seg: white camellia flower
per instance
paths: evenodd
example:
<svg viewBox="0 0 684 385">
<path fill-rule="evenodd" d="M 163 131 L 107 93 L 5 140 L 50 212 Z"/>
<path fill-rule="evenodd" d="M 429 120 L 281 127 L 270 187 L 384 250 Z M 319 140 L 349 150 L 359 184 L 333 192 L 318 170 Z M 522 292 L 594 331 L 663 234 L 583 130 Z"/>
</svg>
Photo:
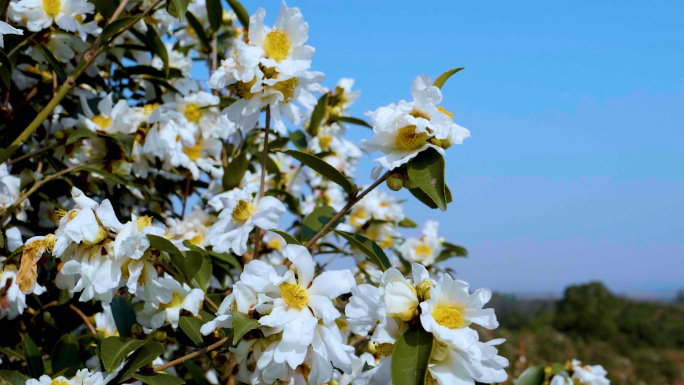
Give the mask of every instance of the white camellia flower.
<svg viewBox="0 0 684 385">
<path fill-rule="evenodd" d="M 84 95 L 81 96 L 81 106 L 85 115 L 79 115 L 79 123 L 91 130 L 95 132 L 100 131 L 112 134 L 116 133 L 129 134 L 133 133 L 137 130 L 139 122 L 137 121 L 135 112 L 127 105 L 127 100 L 123 99 L 114 104 L 112 98 L 112 94 L 109 94 L 100 100 L 97 106 L 99 114 L 95 115 L 90 108 Z"/>
<path fill-rule="evenodd" d="M 609 385 L 611 381 L 606 378 L 607 372 L 601 365 L 596 365 L 590 366 L 581 364 L 580 360 L 572 359 L 572 365 L 573 373 L 572 378 L 581 384 L 586 385 Z"/>
<path fill-rule="evenodd" d="M 506 381 L 508 376 L 505 370 L 509 363 L 507 359 L 498 355 L 498 351 L 494 346 L 503 343 L 504 339 L 496 339 L 487 343 L 477 342 L 473 344 L 466 350 L 453 349 L 436 341 L 428 368 L 430 377 L 440 385 L 471 384 L 475 381 L 483 383 L 500 383 Z"/>
<path fill-rule="evenodd" d="M 2 163 L 0 166 L 0 210 L 4 210 L 15 203 L 19 197 L 20 192 L 21 178 L 10 174 L 6 163 Z M 26 218 L 26 214 L 25 210 L 29 204 L 28 198 L 20 207 L 16 215 L 17 219 L 24 221 Z"/>
<path fill-rule="evenodd" d="M 231 250 L 240 256 L 247 251 L 247 243 L 250 232 L 257 226 L 263 229 L 277 228 L 280 217 L 285 213 L 286 209 L 282 202 L 274 197 L 266 196 L 259 199 L 241 190 L 237 190 L 231 197 L 226 197 L 221 199 L 223 207 L 219 215 L 219 220 L 209 230 L 209 241 L 215 252 L 223 253 Z"/>
<path fill-rule="evenodd" d="M 442 238 L 438 237 L 438 229 L 439 223 L 435 221 L 429 220 L 424 225 L 421 238 L 410 237 L 397 248 L 403 258 L 410 262 L 420 263 L 425 266 L 431 266 L 444 249 L 442 242 Z"/>
<path fill-rule="evenodd" d="M 26 18 L 26 25 L 29 31 L 36 32 L 40 31 L 51 26 L 54 22 L 61 28 L 70 32 L 75 32 L 79 30 L 79 22 L 77 18 L 84 14 L 94 13 L 95 5 L 84 0 L 19 0 L 21 1 L 9 3 L 12 11 L 12 19 L 18 22 L 24 17 Z"/>
<path fill-rule="evenodd" d="M 360 141 L 360 147 L 369 152 L 381 151 L 386 155 L 375 160 L 388 170 L 392 170 L 408 162 L 422 151 L 428 148 L 433 148 L 444 155 L 444 148 L 452 144 L 460 144 L 462 140 L 470 136 L 469 131 L 453 123 L 452 115 L 442 108 L 437 106 L 442 99 L 441 90 L 437 87 L 432 85 L 432 80 L 426 76 L 418 76 L 414 81 L 412 87 L 413 102 L 400 101 L 399 104 L 391 104 L 366 114 L 372 121 L 374 136 L 370 141 L 364 140 Z"/>
<path fill-rule="evenodd" d="M 102 305 L 103 311 L 99 312 L 94 315 L 95 321 L 95 327 L 97 331 L 103 333 L 105 337 L 113 336 L 117 336 L 119 335 L 113 315 L 111 305 L 104 303 Z"/>
<path fill-rule="evenodd" d="M 6 292 L 4 296 L 0 298 L 2 300 L 2 304 L 0 307 L 0 320 L 6 317 L 11 320 L 22 314 L 27 307 L 26 302 L 26 294 L 22 293 L 21 289 L 17 283 L 17 271 L 14 265 L 4 266 L 4 269 L 0 267 L 0 287 L 6 288 Z M 41 294 L 45 289 L 39 285 L 35 286 L 34 293 Z"/>
<path fill-rule="evenodd" d="M 8 34 L 10 34 L 23 35 L 23 31 L 19 29 L 13 27 L 7 23 L 2 21 L 0 21 L 0 48 L 4 48 L 3 35 Z"/>
<path fill-rule="evenodd" d="M 185 283 L 181 284 L 169 275 L 156 280 L 153 284 L 164 287 L 172 292 L 171 300 L 165 303 L 154 304 L 146 302 L 143 310 L 137 313 L 137 321 L 146 328 L 153 330 L 161 327 L 166 322 L 170 323 L 173 328 L 177 328 L 180 317 L 180 310 L 188 310 L 195 317 L 199 312 L 201 303 L 204 299 L 204 292 L 199 288 L 192 289 Z"/>
<path fill-rule="evenodd" d="M 87 369 L 82 369 L 78 370 L 75 376 L 70 379 L 60 376 L 53 378 L 47 375 L 42 375 L 38 380 L 34 379 L 30 379 L 26 381 L 26 385 L 105 385 L 115 378 L 118 373 L 124 366 L 122 365 L 111 373 L 101 372 L 96 372 L 92 373 Z"/>
</svg>

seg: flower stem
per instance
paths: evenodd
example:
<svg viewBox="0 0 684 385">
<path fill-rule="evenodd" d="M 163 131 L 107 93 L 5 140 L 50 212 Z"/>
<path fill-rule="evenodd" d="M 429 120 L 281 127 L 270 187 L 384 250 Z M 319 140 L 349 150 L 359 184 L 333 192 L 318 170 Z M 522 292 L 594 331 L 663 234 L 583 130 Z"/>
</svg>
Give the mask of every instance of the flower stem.
<svg viewBox="0 0 684 385">
<path fill-rule="evenodd" d="M 388 178 L 389 172 L 386 172 L 371 185 L 358 195 L 351 197 L 346 205 L 329 221 L 326 224 L 306 245 L 307 249 L 311 250 L 318 239 L 319 239 L 344 215 L 357 203 L 367 194 L 378 186 Z"/>
<path fill-rule="evenodd" d="M 270 112 L 270 105 L 266 110 L 266 118 L 264 130 L 264 142 L 262 155 L 261 160 L 261 177 L 259 195 L 259 199 L 263 198 L 265 190 L 266 174 L 267 174 L 266 165 L 268 157 L 268 140 L 270 128 L 271 113 Z M 253 257 L 258 257 L 258 253 L 261 241 L 262 233 L 261 229 L 257 228 L 255 236 L 255 244 L 254 248 Z"/>
<path fill-rule="evenodd" d="M 72 304 L 68 306 L 81 317 L 89 329 L 91 333 L 96 337 L 97 333 L 95 329 L 88 319 L 82 311 Z"/>
<path fill-rule="evenodd" d="M 175 360 L 155 368 L 154 369 L 155 372 L 159 372 L 196 357 L 200 355 L 218 348 L 228 342 L 232 334 L 225 337 L 213 344 L 204 348 L 198 350 L 194 352 Z"/>
</svg>

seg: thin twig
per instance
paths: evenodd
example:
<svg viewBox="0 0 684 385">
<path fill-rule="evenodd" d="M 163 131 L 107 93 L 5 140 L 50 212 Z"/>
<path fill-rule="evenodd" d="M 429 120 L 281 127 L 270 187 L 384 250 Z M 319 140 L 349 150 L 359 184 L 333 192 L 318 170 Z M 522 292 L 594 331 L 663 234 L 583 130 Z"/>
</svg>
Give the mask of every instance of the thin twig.
<svg viewBox="0 0 684 385">
<path fill-rule="evenodd" d="M 155 372 L 159 372 L 196 357 L 200 355 L 218 348 L 228 342 L 232 334 L 225 337 L 213 344 L 182 357 L 155 368 L 154 369 Z"/>
<path fill-rule="evenodd" d="M 186 209 L 187 205 L 187 201 L 190 189 L 191 178 L 190 173 L 186 174 L 186 184 L 183 196 L 182 203 L 183 204 L 181 217 L 184 219 L 185 217 Z"/>
<path fill-rule="evenodd" d="M 56 143 L 51 145 L 34 151 L 23 155 L 14 159 L 7 161 L 7 165 L 11 165 L 12 164 L 20 161 L 24 159 L 29 158 L 40 153 L 47 151 L 54 148 L 60 145 Z"/>
<path fill-rule="evenodd" d="M 362 192 L 356 196 L 351 198 L 342 210 L 341 210 L 329 221 L 326 224 L 306 245 L 307 249 L 311 250 L 318 239 L 322 237 L 329 229 L 359 201 L 367 194 L 378 186 L 387 179 L 389 172 L 387 172 L 379 178 L 370 186 Z"/>
<path fill-rule="evenodd" d="M 116 20 L 120 15 L 122 13 L 128 2 L 128 0 L 123 0 L 119 5 L 116 10 L 112 16 L 110 20 L 110 22 Z"/>
<path fill-rule="evenodd" d="M 68 306 L 81 317 L 90 330 L 92 334 L 96 336 L 97 332 L 86 316 L 82 311 L 72 304 Z"/>
<path fill-rule="evenodd" d="M 208 297 L 209 296 L 205 296 L 204 301 L 206 303 L 211 307 L 212 307 L 215 312 L 218 312 L 219 309 L 217 305 L 212 302 Z"/>
<path fill-rule="evenodd" d="M 264 132 L 264 143 L 261 161 L 261 178 L 259 194 L 259 199 L 263 198 L 265 190 L 265 186 L 266 180 L 267 169 L 266 165 L 268 157 L 268 140 L 270 128 L 271 113 L 270 112 L 270 105 L 266 110 L 266 118 Z M 253 257 L 258 257 L 258 253 L 261 241 L 262 233 L 261 229 L 257 228 Z"/>
</svg>

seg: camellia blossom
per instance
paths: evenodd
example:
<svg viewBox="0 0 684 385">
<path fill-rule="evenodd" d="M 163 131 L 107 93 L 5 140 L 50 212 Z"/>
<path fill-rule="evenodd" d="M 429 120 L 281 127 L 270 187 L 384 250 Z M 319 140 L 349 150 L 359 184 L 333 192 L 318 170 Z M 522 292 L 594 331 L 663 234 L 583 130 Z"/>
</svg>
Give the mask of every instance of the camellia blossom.
<svg viewBox="0 0 684 385">
<path fill-rule="evenodd" d="M 15 21 L 20 21 L 25 17 L 27 21 L 26 25 L 29 31 L 37 32 L 49 27 L 54 23 L 61 28 L 67 31 L 72 32 L 78 31 L 79 25 L 77 18 L 84 14 L 94 13 L 95 5 L 84 0 L 21 0 L 17 2 L 10 2 L 11 16 Z"/>
<path fill-rule="evenodd" d="M 10 34 L 23 35 L 23 31 L 19 29 L 13 27 L 7 23 L 3 21 L 0 21 L 0 48 L 4 48 L 4 46 L 3 35 Z"/>
</svg>

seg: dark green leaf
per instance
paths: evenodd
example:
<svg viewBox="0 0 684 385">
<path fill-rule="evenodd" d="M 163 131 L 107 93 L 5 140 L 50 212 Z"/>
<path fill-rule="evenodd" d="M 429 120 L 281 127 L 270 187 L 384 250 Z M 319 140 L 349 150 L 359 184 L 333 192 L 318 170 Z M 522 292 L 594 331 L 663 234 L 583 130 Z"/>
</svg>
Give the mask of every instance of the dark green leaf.
<svg viewBox="0 0 684 385">
<path fill-rule="evenodd" d="M 465 248 L 445 242 L 442 242 L 442 244 L 445 248 L 435 260 L 435 263 L 439 262 L 444 261 L 453 257 L 467 257 L 468 255 L 467 251 Z"/>
<path fill-rule="evenodd" d="M 4 248 L 5 246 L 5 239 L 2 231 L 0 231 L 0 248 Z"/>
<path fill-rule="evenodd" d="M 224 174 L 223 176 L 222 183 L 224 191 L 228 191 L 234 188 L 239 186 L 248 168 L 249 164 L 247 157 L 247 151 L 243 151 L 232 160 L 224 170 Z"/>
<path fill-rule="evenodd" d="M 3 385 L 25 385 L 26 381 L 30 378 L 18 372 L 6 370 L 0 370 L 0 380 Z"/>
<path fill-rule="evenodd" d="M 109 19 L 115 12 L 119 4 L 119 2 L 115 0 L 88 0 L 95 5 L 95 13 L 99 13 Z"/>
<path fill-rule="evenodd" d="M 219 30 L 222 22 L 223 9 L 220 0 L 206 0 L 206 4 L 207 16 L 212 30 L 215 34 Z"/>
<path fill-rule="evenodd" d="M 417 224 L 415 222 L 410 219 L 405 217 L 405 218 L 401 220 L 398 224 L 398 226 L 408 228 L 413 228 L 417 227 Z"/>
<path fill-rule="evenodd" d="M 307 242 L 313 238 L 337 213 L 331 206 L 323 206 L 316 209 L 303 220 L 302 227 L 302 238 L 304 242 Z M 335 228 L 341 221 L 341 217 L 337 222 L 330 227 Z"/>
<path fill-rule="evenodd" d="M 530 367 L 523 372 L 517 379 L 513 381 L 515 385 L 539 385 L 543 384 L 544 380 L 544 367 L 540 365 Z"/>
<path fill-rule="evenodd" d="M 311 116 L 309 125 L 307 128 L 307 132 L 309 132 L 312 136 L 316 136 L 319 131 L 322 122 L 325 115 L 326 110 L 327 106 L 328 95 L 327 93 L 320 97 L 317 104 L 314 108 Z"/>
<path fill-rule="evenodd" d="M 323 176 L 329 179 L 333 182 L 341 186 L 345 192 L 350 193 L 353 188 L 353 184 L 338 170 L 323 160 L 313 155 L 301 151 L 293 150 L 284 151 L 284 153 L 293 157 L 298 160 L 303 164 L 311 168 Z"/>
<path fill-rule="evenodd" d="M 249 28 L 249 23 L 250 19 L 249 15 L 245 9 L 239 1 L 235 0 L 227 0 L 229 5 L 235 13 L 238 19 L 244 28 Z"/>
<path fill-rule="evenodd" d="M 372 129 L 372 127 L 370 124 L 363 120 L 358 118 L 348 117 L 343 116 L 336 119 L 337 120 L 343 122 L 367 127 Z"/>
<path fill-rule="evenodd" d="M 122 151 L 127 159 L 132 159 L 132 153 L 135 141 L 135 137 L 133 134 L 125 135 L 118 134 L 116 135 L 110 135 L 110 138 L 115 141 Z"/>
<path fill-rule="evenodd" d="M 205 323 L 203 321 L 197 318 L 189 316 L 180 317 L 179 325 L 183 332 L 198 346 L 203 346 L 203 341 L 202 334 L 200 331 L 201 326 Z"/>
<path fill-rule="evenodd" d="M 419 188 L 410 188 L 412 189 L 408 189 L 411 194 L 427 206 L 431 208 L 431 209 L 435 209 L 438 208 L 437 204 L 426 194 Z"/>
<path fill-rule="evenodd" d="M 113 299 L 111 306 L 111 308 L 116 327 L 121 337 L 130 337 L 132 327 L 136 322 L 136 314 L 131 304 L 123 298 L 117 295 Z"/>
<path fill-rule="evenodd" d="M 269 231 L 273 232 L 281 236 L 285 240 L 287 244 L 301 245 L 293 236 L 283 231 L 282 231 L 275 229 L 269 229 Z"/>
<path fill-rule="evenodd" d="M 250 331 L 255 329 L 260 326 L 259 321 L 255 319 L 249 315 L 238 311 L 234 309 L 231 313 L 233 320 L 233 344 L 237 344 L 244 335 Z"/>
<path fill-rule="evenodd" d="M 189 0 L 167 0 L 167 11 L 175 18 L 182 19 L 185 14 L 186 14 L 189 3 Z"/>
<path fill-rule="evenodd" d="M 334 232 L 346 239 L 352 246 L 358 249 L 366 255 L 370 260 L 384 271 L 388 269 L 391 265 L 386 255 L 380 246 L 369 238 L 358 234 L 336 230 Z"/>
<path fill-rule="evenodd" d="M 66 145 L 70 145 L 75 142 L 83 138 L 91 138 L 96 136 L 96 133 L 85 127 L 82 127 L 78 128 L 70 134 L 66 142 Z"/>
<path fill-rule="evenodd" d="M 442 211 L 446 211 L 447 206 L 445 188 L 445 162 L 443 156 L 436 150 L 432 148 L 427 148 L 410 161 L 407 166 L 407 171 L 409 179 L 417 185 Z"/>
<path fill-rule="evenodd" d="M 184 246 L 194 251 L 200 252 L 202 255 L 206 255 L 209 253 L 205 249 L 196 245 L 192 244 L 190 240 L 184 240 L 182 243 Z"/>
<path fill-rule="evenodd" d="M 67 77 L 66 73 L 61 65 L 61 63 L 56 59 L 52 53 L 48 48 L 41 44 L 37 46 L 46 59 L 48 63 L 55 73 L 60 80 L 62 82 L 66 81 Z"/>
<path fill-rule="evenodd" d="M 133 373 L 132 377 L 148 385 L 182 385 L 186 383 L 180 378 L 176 376 L 163 373 L 159 373 L 152 375 L 145 375 L 138 373 Z"/>
<path fill-rule="evenodd" d="M 242 270 L 242 266 L 235 256 L 231 254 L 227 253 L 217 253 L 213 251 L 208 252 L 211 256 L 216 258 L 222 261 L 226 262 L 237 269 L 241 272 Z"/>
<path fill-rule="evenodd" d="M 62 336 L 55 345 L 52 351 L 51 360 L 52 370 L 53 374 L 59 372 L 69 367 L 76 366 L 82 366 L 82 363 L 79 359 L 79 345 L 77 339 L 70 333 L 69 333 Z"/>
<path fill-rule="evenodd" d="M 202 266 L 203 262 L 203 255 L 199 252 L 191 250 L 185 252 L 185 259 L 183 272 L 188 281 L 192 281 L 198 273 Z"/>
<path fill-rule="evenodd" d="M 113 36 L 133 22 L 135 22 L 143 18 L 141 14 L 121 17 L 107 24 L 102 30 L 100 37 L 101 40 L 100 43 L 101 46 L 106 46 L 108 42 Z"/>
<path fill-rule="evenodd" d="M 22 346 L 23 352 L 28 368 L 29 373 L 32 378 L 38 378 L 44 373 L 44 369 L 43 362 L 41 356 L 40 350 L 30 337 L 26 334 L 21 334 L 22 340 Z"/>
<path fill-rule="evenodd" d="M 306 136 L 303 131 L 299 130 L 292 132 L 289 137 L 292 142 L 293 143 L 294 143 L 297 148 L 301 150 L 305 150 L 307 147 L 307 143 Z"/>
<path fill-rule="evenodd" d="M 433 85 L 441 89 L 445 82 L 454 74 L 465 68 L 463 67 L 459 67 L 447 71 L 439 76 L 434 82 Z"/>
<path fill-rule="evenodd" d="M 197 385 L 210 385 L 205 376 L 205 372 L 198 365 L 191 361 L 186 361 L 184 364 L 192 378 L 193 382 Z"/>
<path fill-rule="evenodd" d="M 157 55 L 162 61 L 164 65 L 164 78 L 168 78 L 169 74 L 169 62 L 168 53 L 166 47 L 161 39 L 158 34 L 154 26 L 148 23 L 147 24 L 147 29 L 146 36 L 151 49 L 153 53 Z M 185 8 L 183 11 L 183 15 L 187 7 L 187 0 L 170 0 L 170 2 L 177 3 L 175 2 L 185 3 Z"/>
<path fill-rule="evenodd" d="M 149 341 L 133 354 L 126 365 L 126 368 L 121 377 L 122 379 L 131 375 L 139 369 L 152 362 L 164 352 L 164 347 L 161 343 L 154 341 Z"/>
<path fill-rule="evenodd" d="M 81 168 L 81 170 L 91 172 L 103 176 L 107 180 L 123 185 L 134 188 L 139 189 L 142 187 L 135 183 L 128 177 L 123 177 L 105 170 L 94 167 L 87 166 Z"/>
<path fill-rule="evenodd" d="M 151 247 L 160 251 L 165 252 L 172 254 L 182 255 L 181 251 L 169 240 L 161 236 L 154 235 L 150 234 L 147 234 L 147 237 L 150 243 L 150 247 Z"/>
<path fill-rule="evenodd" d="M 431 357 L 434 339 L 432 334 L 425 331 L 419 324 L 418 327 L 409 329 L 401 335 L 395 344 L 391 358 L 391 377 L 393 385 L 421 385 L 426 384 L 426 377 L 428 370 L 428 365 Z"/>
<path fill-rule="evenodd" d="M 11 61 L 1 49 L 0 52 L 0 79 L 8 90 L 11 86 L 11 78 L 13 70 L 13 66 Z"/>
<path fill-rule="evenodd" d="M 211 44 L 204 29 L 203 25 L 189 10 L 186 14 L 188 21 L 189 26 L 188 27 L 193 29 L 202 44 L 206 47 L 210 47 Z"/>
<path fill-rule="evenodd" d="M 301 215 L 299 204 L 299 200 L 292 195 L 286 191 L 282 190 L 277 190 L 273 189 L 268 191 L 263 195 L 268 196 L 272 196 L 278 198 L 282 198 L 283 201 L 288 207 L 291 212 L 296 215 Z"/>
<path fill-rule="evenodd" d="M 105 371 L 112 372 L 118 367 L 127 355 L 135 351 L 144 345 L 146 341 L 123 337 L 107 337 L 102 343 L 100 347 L 100 356 L 104 365 Z"/>
<path fill-rule="evenodd" d="M 194 275 L 193 281 L 201 288 L 206 292 L 209 287 L 210 282 L 212 277 L 213 265 L 210 257 L 207 255 L 202 257 L 202 262 L 199 270 L 195 276 Z"/>
</svg>

